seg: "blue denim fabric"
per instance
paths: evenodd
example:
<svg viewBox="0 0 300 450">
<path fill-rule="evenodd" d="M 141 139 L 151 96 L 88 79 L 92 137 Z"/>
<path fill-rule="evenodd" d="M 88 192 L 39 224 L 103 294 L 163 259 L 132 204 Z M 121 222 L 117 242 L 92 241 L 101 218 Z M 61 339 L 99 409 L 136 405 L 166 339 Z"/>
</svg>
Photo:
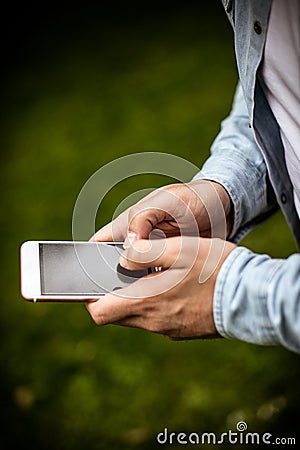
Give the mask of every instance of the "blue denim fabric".
<svg viewBox="0 0 300 450">
<path fill-rule="evenodd" d="M 239 79 L 231 113 L 222 123 L 222 128 L 211 148 L 211 155 L 195 179 L 209 179 L 222 184 L 230 195 L 234 209 L 234 222 L 230 240 L 237 242 L 248 232 L 280 206 L 293 232 L 299 248 L 300 244 L 300 223 L 294 204 L 292 187 L 286 167 L 283 148 L 278 126 L 264 95 L 264 86 L 260 71 L 270 9 L 271 0 L 223 0 L 224 7 L 234 30 L 234 41 Z M 295 352 L 300 352 L 300 254 L 295 254 L 285 260 L 275 260 L 265 255 L 258 255 L 240 246 L 229 255 L 218 274 L 214 297 L 214 316 L 217 329 L 222 336 L 264 345 L 274 345 L 279 344 Z"/>
</svg>

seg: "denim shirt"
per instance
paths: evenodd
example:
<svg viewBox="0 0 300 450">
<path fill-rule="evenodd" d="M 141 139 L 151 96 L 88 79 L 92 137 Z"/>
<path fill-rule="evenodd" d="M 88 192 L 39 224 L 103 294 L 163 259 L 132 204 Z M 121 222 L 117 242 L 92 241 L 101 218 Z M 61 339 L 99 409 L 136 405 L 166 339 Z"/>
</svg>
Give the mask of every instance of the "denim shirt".
<svg viewBox="0 0 300 450">
<path fill-rule="evenodd" d="M 222 123 L 221 130 L 211 148 L 211 155 L 195 179 L 208 179 L 222 184 L 230 195 L 234 209 L 234 222 L 230 240 L 237 242 L 255 226 L 265 219 L 280 206 L 300 248 L 300 222 L 294 205 L 292 185 L 287 171 L 282 143 L 278 126 L 264 94 L 264 85 L 260 70 L 266 35 L 271 4 L 271 0 L 223 0 L 224 7 L 234 30 L 234 41 L 239 81 L 230 115 Z M 263 345 L 281 345 L 300 354 L 300 254 L 294 254 L 285 260 L 273 259 L 266 255 L 257 255 L 245 248 L 239 246 L 226 259 L 217 277 L 214 296 L 214 317 L 217 329 L 223 337 L 232 338 Z"/>
</svg>

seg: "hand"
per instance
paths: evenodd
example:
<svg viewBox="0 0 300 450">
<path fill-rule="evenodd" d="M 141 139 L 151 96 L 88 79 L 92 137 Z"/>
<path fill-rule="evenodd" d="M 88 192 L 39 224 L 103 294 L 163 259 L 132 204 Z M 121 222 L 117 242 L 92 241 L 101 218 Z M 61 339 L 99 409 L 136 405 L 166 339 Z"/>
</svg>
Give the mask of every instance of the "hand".
<svg viewBox="0 0 300 450">
<path fill-rule="evenodd" d="M 148 238 L 153 230 L 161 230 L 165 236 L 196 235 L 200 233 L 202 237 L 218 237 L 225 239 L 229 235 L 231 228 L 232 207 L 230 198 L 226 191 L 220 184 L 204 180 L 197 180 L 186 184 L 182 183 L 168 185 L 151 193 L 132 207 L 128 209 L 111 222 L 99 230 L 91 239 L 95 241 L 124 241 L 129 231 L 129 236 L 140 239 Z"/>
<path fill-rule="evenodd" d="M 108 294 L 101 298 L 86 303 L 87 308 L 96 324 L 101 325 L 112 323 L 124 326 L 142 328 L 146 330 L 165 335 L 173 339 L 191 339 L 218 336 L 213 317 L 213 298 L 216 279 L 223 262 L 234 248 L 234 244 L 218 239 L 214 239 L 190 237 L 172 237 L 164 240 L 136 240 L 123 254 L 120 259 L 121 265 L 131 270 L 149 267 L 162 267 L 162 272 L 154 273 L 142 278 L 125 288 Z"/>
</svg>

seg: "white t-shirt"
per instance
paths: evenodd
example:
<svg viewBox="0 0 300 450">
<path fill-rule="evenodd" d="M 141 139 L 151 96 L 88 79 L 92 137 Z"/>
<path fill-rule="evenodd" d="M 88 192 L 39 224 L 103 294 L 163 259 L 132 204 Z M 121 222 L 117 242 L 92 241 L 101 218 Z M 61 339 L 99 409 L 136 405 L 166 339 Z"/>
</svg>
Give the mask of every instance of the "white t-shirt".
<svg viewBox="0 0 300 450">
<path fill-rule="evenodd" d="M 300 0 L 273 0 L 269 20 L 264 53 L 263 68 L 263 75 L 267 90 L 266 94 L 269 104 L 276 119 L 279 125 L 285 152 L 285 157 L 288 171 L 294 190 L 294 198 L 297 211 L 300 218 Z"/>
</svg>

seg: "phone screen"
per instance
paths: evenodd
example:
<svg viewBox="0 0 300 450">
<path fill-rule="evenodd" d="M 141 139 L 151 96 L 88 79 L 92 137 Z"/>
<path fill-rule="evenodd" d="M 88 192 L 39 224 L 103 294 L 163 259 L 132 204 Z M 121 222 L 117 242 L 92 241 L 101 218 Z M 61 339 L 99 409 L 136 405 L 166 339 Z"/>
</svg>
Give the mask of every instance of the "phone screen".
<svg viewBox="0 0 300 450">
<path fill-rule="evenodd" d="M 119 257 L 123 250 L 122 244 L 86 243 L 71 242 L 69 243 L 39 243 L 39 250 L 40 269 L 41 285 L 41 295 L 76 295 L 80 296 L 85 295 L 101 295 L 127 286 L 138 278 L 148 274 L 148 270 L 128 271 L 119 265 Z"/>
</svg>

